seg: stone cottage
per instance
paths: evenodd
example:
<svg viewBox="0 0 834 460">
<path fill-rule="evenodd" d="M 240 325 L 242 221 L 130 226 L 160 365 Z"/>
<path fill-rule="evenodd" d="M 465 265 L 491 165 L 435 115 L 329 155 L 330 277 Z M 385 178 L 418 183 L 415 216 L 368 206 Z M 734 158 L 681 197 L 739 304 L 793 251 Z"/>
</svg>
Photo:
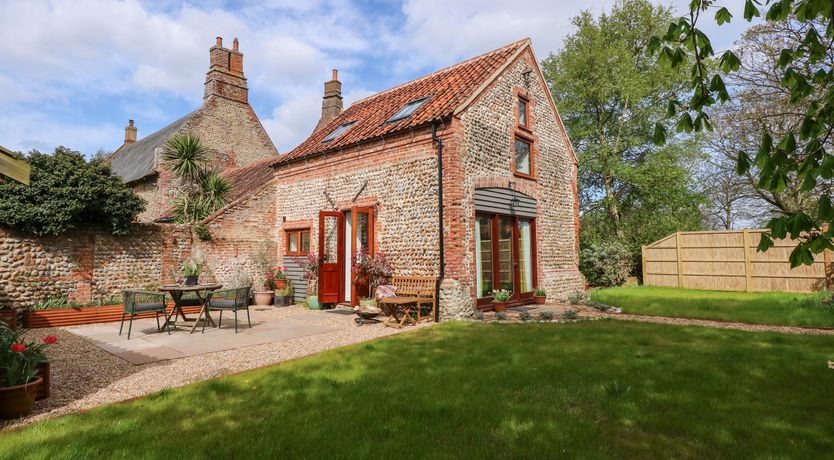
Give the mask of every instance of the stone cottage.
<svg viewBox="0 0 834 460">
<path fill-rule="evenodd" d="M 145 199 L 147 203 L 145 212 L 138 217 L 141 222 L 151 222 L 164 217 L 176 192 L 174 188 L 176 184 L 169 170 L 163 167 L 162 153 L 167 140 L 176 134 L 186 132 L 196 134 L 211 151 L 211 164 L 225 175 L 268 158 L 274 158 L 278 152 L 249 103 L 247 81 L 243 69 L 243 54 L 239 50 L 238 39 L 234 39 L 232 49 L 223 47 L 222 38 L 218 37 L 215 45 L 209 49 L 210 66 L 205 79 L 203 103 L 201 107 L 142 139 L 137 140 L 137 128 L 131 119 L 125 129 L 124 143 L 109 158 L 113 171 L 121 177 L 137 195 Z"/>
<path fill-rule="evenodd" d="M 204 221 L 215 239 L 202 243 L 212 275 L 222 281 L 241 269 L 228 260 L 258 250 L 278 258 L 274 261 L 293 268 L 297 259 L 313 253 L 325 257 L 318 292 L 321 302 L 354 303 L 358 294 L 350 275 L 352 256 L 360 248 L 388 253 L 397 274 L 431 276 L 439 279 L 440 317 L 468 316 L 476 309 L 489 309 L 493 289 L 503 288 L 513 292 L 511 304 L 531 303 L 534 287 L 546 288 L 549 297 L 560 297 L 583 288 L 584 281 L 578 269 L 578 243 L 577 160 L 528 38 L 358 101 L 342 112 L 341 87 L 336 72 L 325 86 L 321 120 L 307 140 L 285 155 L 251 164 L 234 176 L 235 196 L 230 204 Z M 212 91 L 207 81 L 207 99 Z"/>
</svg>

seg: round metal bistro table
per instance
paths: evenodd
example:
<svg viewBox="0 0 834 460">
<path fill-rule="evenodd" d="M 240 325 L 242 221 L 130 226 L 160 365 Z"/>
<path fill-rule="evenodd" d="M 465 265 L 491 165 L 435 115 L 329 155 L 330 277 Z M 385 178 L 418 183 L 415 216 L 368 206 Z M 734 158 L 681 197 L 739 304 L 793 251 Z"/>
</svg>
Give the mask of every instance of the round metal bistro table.
<svg viewBox="0 0 834 460">
<path fill-rule="evenodd" d="M 216 324 L 211 317 L 208 310 L 208 293 L 222 288 L 222 284 L 200 284 L 196 285 L 174 284 L 165 284 L 160 287 L 160 291 L 169 293 L 174 301 L 174 307 L 166 319 L 166 326 L 170 325 L 177 328 L 177 319 L 178 315 L 182 317 L 182 322 L 187 324 L 193 322 L 190 333 L 194 332 L 198 323 L 201 319 L 208 322 L 211 327 L 216 327 Z M 182 308 L 182 295 L 187 292 L 194 292 L 200 304 L 201 309 L 196 319 L 189 319 L 185 314 Z"/>
</svg>

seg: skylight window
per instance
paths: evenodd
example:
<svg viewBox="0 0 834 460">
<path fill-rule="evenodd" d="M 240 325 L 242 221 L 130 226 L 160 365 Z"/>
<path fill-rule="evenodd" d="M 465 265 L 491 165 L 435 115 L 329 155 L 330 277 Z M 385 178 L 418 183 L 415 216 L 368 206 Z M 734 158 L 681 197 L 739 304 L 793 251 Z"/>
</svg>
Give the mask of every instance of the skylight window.
<svg viewBox="0 0 834 460">
<path fill-rule="evenodd" d="M 392 123 L 410 117 L 429 97 L 425 97 L 408 103 L 402 108 L 387 120 L 388 123 Z"/>
<path fill-rule="evenodd" d="M 355 120 L 353 121 L 342 124 L 324 138 L 321 142 L 329 142 L 335 139 L 341 135 L 345 132 L 357 122 Z"/>
</svg>

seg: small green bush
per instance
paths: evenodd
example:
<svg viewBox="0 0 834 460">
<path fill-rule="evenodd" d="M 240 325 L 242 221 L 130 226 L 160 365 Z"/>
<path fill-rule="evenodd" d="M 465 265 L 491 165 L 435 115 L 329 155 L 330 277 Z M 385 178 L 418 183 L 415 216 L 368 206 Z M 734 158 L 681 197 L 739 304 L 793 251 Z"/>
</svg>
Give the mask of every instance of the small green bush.
<svg viewBox="0 0 834 460">
<path fill-rule="evenodd" d="M 529 321 L 531 318 L 531 314 L 527 311 L 521 311 L 519 315 L 519 319 L 523 321 Z"/>
<path fill-rule="evenodd" d="M 208 227 L 204 224 L 197 224 L 194 228 L 196 234 L 198 238 L 202 241 L 211 241 L 213 238 Z"/>
<path fill-rule="evenodd" d="M 496 312 L 495 317 L 497 320 L 502 321 L 507 319 L 507 313 L 505 312 Z"/>
<path fill-rule="evenodd" d="M 538 287 L 534 289 L 534 294 L 535 296 L 544 297 L 546 296 L 546 291 L 542 288 Z"/>
<path fill-rule="evenodd" d="M 619 286 L 623 284 L 634 267 L 632 256 L 627 247 L 620 242 L 606 242 L 588 246 L 580 251 L 580 270 L 590 285 L 606 287 Z"/>
<path fill-rule="evenodd" d="M 552 320 L 554 315 L 551 311 L 541 311 L 539 315 L 539 319 L 543 321 L 548 321 Z"/>
<path fill-rule="evenodd" d="M 483 320 L 484 316 L 484 312 L 480 310 L 476 310 L 474 314 L 474 317 L 479 320 Z"/>
<path fill-rule="evenodd" d="M 564 312 L 562 316 L 564 320 L 575 320 L 578 318 L 578 314 L 576 310 L 570 309 Z"/>
<path fill-rule="evenodd" d="M 576 291 L 569 294 L 568 295 L 568 299 L 571 305 L 576 305 L 582 302 L 584 298 L 584 293 L 580 291 Z"/>
<path fill-rule="evenodd" d="M 610 305 L 600 302 L 591 300 L 585 303 L 587 305 L 599 311 L 604 312 L 605 312 L 612 308 Z"/>
</svg>

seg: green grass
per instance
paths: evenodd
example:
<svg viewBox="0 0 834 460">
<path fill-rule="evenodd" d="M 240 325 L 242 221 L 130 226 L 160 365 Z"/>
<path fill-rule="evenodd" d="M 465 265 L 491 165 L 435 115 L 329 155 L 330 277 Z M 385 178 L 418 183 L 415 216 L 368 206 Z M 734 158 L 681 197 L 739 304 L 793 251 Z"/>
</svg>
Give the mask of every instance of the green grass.
<svg viewBox="0 0 834 460">
<path fill-rule="evenodd" d="M 834 337 L 785 335 L 604 320 L 571 324 L 498 324 L 452 323 L 324 353 L 285 364 L 160 392 L 146 398 L 35 424 L 23 430 L 0 434 L 0 458 L 344 458 L 752 458 L 820 458 L 830 455 L 834 446 L 834 372 L 825 363 L 834 357 Z"/>
<path fill-rule="evenodd" d="M 820 292 L 811 294 L 779 292 L 755 293 L 710 291 L 649 286 L 625 286 L 613 288 L 594 290 L 590 294 L 592 300 L 621 308 L 624 313 L 661 316 L 716 320 L 763 324 L 815 327 L 834 327 L 834 306 L 820 302 L 823 298 L 830 297 L 829 293 Z"/>
</svg>

